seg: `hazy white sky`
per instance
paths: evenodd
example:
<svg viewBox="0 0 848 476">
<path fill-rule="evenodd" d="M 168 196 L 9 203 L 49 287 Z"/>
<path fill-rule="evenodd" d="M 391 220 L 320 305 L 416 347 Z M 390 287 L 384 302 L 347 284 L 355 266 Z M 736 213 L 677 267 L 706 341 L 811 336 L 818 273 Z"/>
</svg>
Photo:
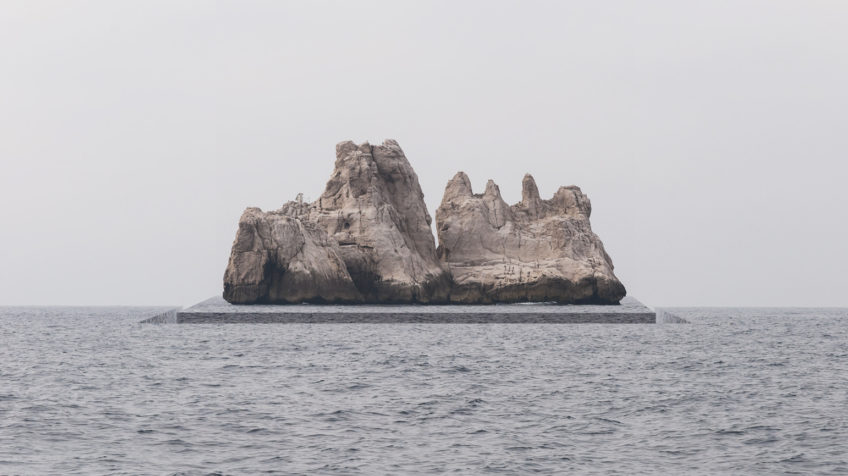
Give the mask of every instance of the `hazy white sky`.
<svg viewBox="0 0 848 476">
<path fill-rule="evenodd" d="M 336 142 L 398 140 L 418 173 L 432 214 L 447 182 L 458 169 L 468 172 L 477 191 L 492 177 L 509 203 L 519 200 L 523 173 L 534 174 L 545 199 L 560 185 L 579 184 L 593 201 L 593 227 L 604 242 L 629 293 L 652 305 L 848 305 L 846 195 L 848 132 L 848 1 L 588 1 L 184 2 L 170 1 L 3 1 L 0 10 L 0 304 L 190 304 L 222 291 L 222 278 L 239 217 L 246 205 L 274 209 L 300 192 L 317 198 L 332 169 Z"/>
</svg>

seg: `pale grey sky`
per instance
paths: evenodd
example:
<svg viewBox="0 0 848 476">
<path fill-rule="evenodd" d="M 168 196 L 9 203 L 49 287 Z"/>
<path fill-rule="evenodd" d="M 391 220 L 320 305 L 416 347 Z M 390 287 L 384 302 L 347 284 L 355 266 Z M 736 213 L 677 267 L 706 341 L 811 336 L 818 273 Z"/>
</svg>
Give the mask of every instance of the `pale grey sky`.
<svg viewBox="0 0 848 476">
<path fill-rule="evenodd" d="M 336 142 L 397 139 L 417 171 L 432 215 L 449 178 L 460 168 L 469 174 L 477 191 L 492 177 L 510 203 L 519 200 L 522 174 L 533 173 L 546 199 L 561 185 L 579 184 L 593 202 L 592 226 L 604 242 L 629 293 L 652 305 L 848 305 L 846 198 L 848 130 L 848 1 L 588 1 L 185 2 L 170 1 L 3 1 L 0 5 L 0 259 L 0 304 L 191 304 L 221 291 L 223 274 L 239 216 L 246 205 L 274 209 L 300 192 L 317 198 L 332 168 Z"/>
</svg>

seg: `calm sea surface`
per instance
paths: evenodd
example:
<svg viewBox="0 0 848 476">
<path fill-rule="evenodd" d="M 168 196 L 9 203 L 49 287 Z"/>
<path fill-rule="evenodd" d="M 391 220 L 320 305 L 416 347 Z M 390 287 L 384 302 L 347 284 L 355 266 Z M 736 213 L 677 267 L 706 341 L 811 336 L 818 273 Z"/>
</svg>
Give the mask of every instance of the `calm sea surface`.
<svg viewBox="0 0 848 476">
<path fill-rule="evenodd" d="M 692 324 L 624 325 L 142 325 L 137 322 L 162 310 L 155 308 L 6 308 L 0 308 L 0 474 L 347 474 L 488 473 L 703 474 L 848 473 L 848 309 L 674 309 Z"/>
</svg>

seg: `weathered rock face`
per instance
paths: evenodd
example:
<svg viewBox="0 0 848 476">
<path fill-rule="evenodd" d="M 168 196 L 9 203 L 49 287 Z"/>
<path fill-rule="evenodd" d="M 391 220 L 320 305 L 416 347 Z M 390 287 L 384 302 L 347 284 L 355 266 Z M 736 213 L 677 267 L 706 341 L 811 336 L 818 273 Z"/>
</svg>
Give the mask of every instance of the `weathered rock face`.
<svg viewBox="0 0 848 476">
<path fill-rule="evenodd" d="M 340 254 L 353 281 L 366 302 L 426 303 L 447 301 L 450 287 L 450 276 L 438 258 L 430 225 L 431 219 L 423 199 L 423 194 L 416 174 L 396 141 L 387 139 L 380 147 L 366 143 L 359 145 L 349 141 L 337 144 L 335 169 L 321 196 L 311 204 L 290 201 L 282 207 L 280 212 L 307 222 L 316 223 L 339 243 Z"/>
<path fill-rule="evenodd" d="M 490 180 L 483 194 L 473 195 L 469 178 L 461 171 L 448 183 L 442 203 L 436 213 L 439 248 L 435 247 L 428 214 L 418 178 L 396 141 L 388 140 L 379 146 L 343 142 L 337 145 L 335 168 L 321 196 L 314 202 L 291 201 L 272 213 L 249 207 L 242 216 L 224 279 L 224 298 L 231 303 L 478 303 L 538 301 L 555 301 L 569 303 L 618 303 L 626 291 L 613 272 L 613 265 L 599 238 L 592 232 L 589 222 L 591 204 L 578 187 L 561 187 L 550 200 L 542 200 L 532 176 L 524 176 L 522 202 L 509 206 L 502 200 L 498 187 Z"/>
<path fill-rule="evenodd" d="M 613 272 L 613 265 L 600 240 L 592 231 L 590 225 L 591 203 L 577 186 L 561 187 L 550 200 L 541 200 L 534 179 L 529 175 L 524 176 L 522 201 L 510 207 L 502 200 L 498 186 L 490 180 L 483 194 L 474 195 L 467 175 L 460 171 L 448 182 L 442 202 L 436 213 L 440 259 L 449 266 L 454 281 L 450 297 L 451 302 L 462 303 L 520 302 L 525 301 L 555 301 L 567 303 L 618 303 L 625 294 L 625 289 Z"/>
<path fill-rule="evenodd" d="M 247 208 L 240 219 L 238 230 L 224 278 L 224 299 L 233 303 L 361 302 L 362 297 L 356 288 L 340 256 L 338 244 L 320 227 L 276 212 L 263 212 L 257 208 Z"/>
<path fill-rule="evenodd" d="M 335 169 L 322 195 L 314 203 L 289 202 L 277 211 L 264 214 L 257 209 L 248 209 L 242 218 L 225 279 L 224 298 L 233 303 L 310 301 L 392 303 L 422 303 L 447 302 L 450 289 L 450 275 L 438 258 L 427 212 L 418 178 L 396 141 L 387 140 L 380 146 L 343 142 L 337 145 Z M 303 256 L 292 240 L 316 251 L 313 255 Z"/>
</svg>

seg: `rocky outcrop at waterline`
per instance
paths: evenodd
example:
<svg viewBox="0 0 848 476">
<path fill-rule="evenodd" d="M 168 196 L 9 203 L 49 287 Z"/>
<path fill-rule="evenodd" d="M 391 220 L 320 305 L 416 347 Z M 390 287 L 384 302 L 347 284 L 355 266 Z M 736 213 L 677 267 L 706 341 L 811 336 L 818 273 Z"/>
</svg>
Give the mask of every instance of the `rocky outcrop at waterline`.
<svg viewBox="0 0 848 476">
<path fill-rule="evenodd" d="M 522 180 L 522 201 L 510 206 L 502 198 L 498 186 L 490 179 L 483 194 L 473 194 L 468 176 L 460 171 L 448 182 L 442 202 L 435 214 L 441 260 L 449 266 L 453 280 L 450 299 L 454 303 L 532 302 L 558 302 L 607 304 L 618 303 L 625 295 L 625 289 L 613 272 L 613 265 L 600 239 L 592 232 L 590 224 L 591 203 L 578 186 L 560 187 L 550 200 L 541 199 L 534 178 L 528 174 Z"/>
<path fill-rule="evenodd" d="M 291 218 L 280 212 L 264 212 L 257 208 L 248 208 L 241 216 L 238 230 L 224 278 L 224 296 L 227 301 L 237 304 L 256 303 L 345 302 L 359 302 L 363 301 L 341 257 L 339 244 L 316 224 Z"/>
<path fill-rule="evenodd" d="M 617 303 L 626 292 L 612 271 L 612 262 L 589 225 L 590 203 L 577 187 L 563 187 L 549 200 L 541 200 L 532 177 L 525 176 L 523 200 L 510 207 L 501 198 L 497 186 L 490 181 L 484 194 L 473 195 L 468 177 L 460 172 L 449 183 L 437 213 L 438 251 L 431 230 L 431 221 L 416 174 L 395 140 L 386 140 L 381 146 L 344 142 L 337 144 L 335 168 L 321 196 L 313 202 L 290 201 L 277 210 L 268 212 L 249 207 L 242 216 L 224 278 L 224 298 L 232 304 L 317 302 L 322 303 L 478 303 L 536 301 L 557 301 L 563 303 Z"/>
</svg>

